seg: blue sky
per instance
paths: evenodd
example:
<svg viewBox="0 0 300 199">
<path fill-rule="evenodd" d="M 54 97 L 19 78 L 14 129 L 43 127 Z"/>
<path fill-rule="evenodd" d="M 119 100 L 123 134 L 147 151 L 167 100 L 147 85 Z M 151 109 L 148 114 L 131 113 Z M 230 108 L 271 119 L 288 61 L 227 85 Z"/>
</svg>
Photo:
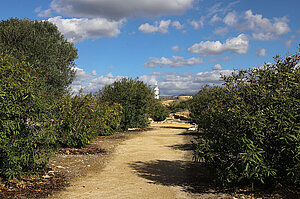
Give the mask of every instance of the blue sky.
<svg viewBox="0 0 300 199">
<path fill-rule="evenodd" d="M 38 0 L 12 0 L 1 2 L 0 13 L 0 19 L 5 20 L 12 17 L 47 20 L 57 25 L 68 41 L 73 42 L 78 50 L 79 57 L 76 61 L 77 76 L 72 86 L 73 91 L 77 92 L 80 88 L 84 88 L 86 92 L 93 92 L 123 77 L 139 78 L 150 85 L 158 84 L 162 95 L 195 94 L 204 84 L 220 84 L 219 78 L 221 74 L 230 74 L 234 68 L 243 69 L 258 67 L 267 62 L 273 63 L 273 57 L 278 54 L 282 56 L 297 52 L 297 47 L 300 42 L 300 14 L 297 9 L 300 5 L 299 0 L 177 0 Z"/>
</svg>

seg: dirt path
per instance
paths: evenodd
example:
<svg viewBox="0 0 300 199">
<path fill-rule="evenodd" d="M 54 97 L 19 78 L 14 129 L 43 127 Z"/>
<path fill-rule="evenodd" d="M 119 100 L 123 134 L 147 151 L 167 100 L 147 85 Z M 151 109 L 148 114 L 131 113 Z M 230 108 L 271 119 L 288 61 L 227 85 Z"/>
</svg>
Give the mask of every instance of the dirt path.
<svg viewBox="0 0 300 199">
<path fill-rule="evenodd" d="M 191 161 L 191 151 L 188 149 L 190 142 L 187 136 L 182 135 L 183 129 L 157 128 L 156 129 L 144 132 L 137 136 L 123 142 L 117 147 L 110 162 L 101 170 L 88 173 L 87 176 L 76 178 L 66 190 L 55 195 L 51 198 L 76 199 L 119 198 L 162 198 L 166 199 L 170 198 L 216 198 L 216 194 L 210 193 L 204 193 L 198 194 L 192 193 L 194 189 L 207 188 L 206 178 L 201 173 L 193 171 L 195 165 Z M 199 178 L 203 178 L 203 184 L 195 184 L 191 179 Z M 201 192 L 206 192 L 209 190 L 204 190 Z"/>
</svg>

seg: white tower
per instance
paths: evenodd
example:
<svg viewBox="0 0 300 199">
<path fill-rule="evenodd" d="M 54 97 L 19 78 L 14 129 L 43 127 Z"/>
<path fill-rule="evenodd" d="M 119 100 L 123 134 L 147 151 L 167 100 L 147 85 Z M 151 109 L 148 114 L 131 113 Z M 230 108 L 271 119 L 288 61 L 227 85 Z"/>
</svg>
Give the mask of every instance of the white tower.
<svg viewBox="0 0 300 199">
<path fill-rule="evenodd" d="M 157 84 L 156 82 L 154 89 L 155 99 L 159 99 L 159 89 Z"/>
</svg>

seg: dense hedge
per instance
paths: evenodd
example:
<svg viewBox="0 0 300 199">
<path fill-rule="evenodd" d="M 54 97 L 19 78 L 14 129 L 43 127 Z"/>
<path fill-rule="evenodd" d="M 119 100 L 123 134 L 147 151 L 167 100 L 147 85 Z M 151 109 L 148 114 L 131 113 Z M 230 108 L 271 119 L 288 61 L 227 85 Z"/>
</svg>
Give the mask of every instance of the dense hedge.
<svg viewBox="0 0 300 199">
<path fill-rule="evenodd" d="M 117 104 L 113 104 L 109 105 L 100 101 L 96 101 L 94 96 L 91 94 L 83 94 L 79 94 L 74 96 L 69 95 L 65 96 L 56 104 L 55 113 L 57 113 L 56 119 L 53 119 L 52 125 L 54 126 L 54 131 L 56 132 L 59 146 L 65 147 L 69 147 L 80 148 L 86 145 L 92 140 L 99 135 L 107 135 L 111 134 L 119 129 L 121 118 L 122 112 L 122 108 Z"/>
<path fill-rule="evenodd" d="M 12 178 L 19 177 L 24 174 L 36 173 L 45 165 L 49 156 L 49 146 L 54 143 L 54 137 L 45 129 L 41 128 L 41 124 L 50 120 L 49 115 L 50 110 L 47 101 L 44 100 L 46 94 L 44 88 L 45 81 L 40 76 L 40 72 L 37 68 L 25 61 L 24 57 L 17 59 L 12 56 L 11 53 L 5 53 L 1 52 L 0 55 L 0 176 L 6 178 Z"/>
<path fill-rule="evenodd" d="M 300 78 L 299 67 L 300 58 L 298 53 L 282 59 L 280 57 L 275 59 L 276 63 L 272 65 L 266 64 L 262 67 L 245 70 L 236 71 L 231 76 L 223 77 L 225 82 L 223 88 L 214 87 L 210 88 L 206 87 L 193 97 L 191 108 L 191 113 L 192 120 L 198 124 L 201 131 L 195 151 L 195 159 L 199 161 L 204 161 L 215 170 L 220 181 L 224 183 L 248 183 L 252 184 L 269 183 L 299 184 L 299 179 L 300 166 L 299 161 L 300 157 L 299 114 L 300 103 L 299 82 Z"/>
</svg>

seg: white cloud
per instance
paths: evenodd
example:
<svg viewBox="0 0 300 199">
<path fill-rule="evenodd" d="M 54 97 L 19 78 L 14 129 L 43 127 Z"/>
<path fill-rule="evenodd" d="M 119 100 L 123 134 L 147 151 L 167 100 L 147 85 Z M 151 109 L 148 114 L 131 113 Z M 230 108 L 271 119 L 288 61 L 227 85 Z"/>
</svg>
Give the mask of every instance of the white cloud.
<svg viewBox="0 0 300 199">
<path fill-rule="evenodd" d="M 222 21 L 223 20 L 219 17 L 218 16 L 216 13 L 211 19 L 209 22 L 211 24 L 212 24 L 218 21 Z"/>
<path fill-rule="evenodd" d="M 221 65 L 219 64 L 217 64 L 213 66 L 212 69 L 213 70 L 222 70 L 223 69 Z"/>
<path fill-rule="evenodd" d="M 178 73 L 163 71 L 154 72 L 149 75 L 143 75 L 139 77 L 140 80 L 151 86 L 155 85 L 157 82 L 159 87 L 161 95 L 171 95 L 190 94 L 194 94 L 200 90 L 202 86 L 207 84 L 212 85 L 219 85 L 223 83 L 220 80 L 220 74 L 229 75 L 234 71 L 228 70 L 215 70 L 208 72 L 201 72 L 196 74 L 192 73 Z M 84 89 L 84 93 L 95 92 L 107 85 L 111 84 L 125 77 L 126 76 L 116 76 L 109 72 L 107 75 L 96 77 L 96 72 L 88 73 L 82 69 L 78 68 L 74 68 L 77 72 L 76 80 L 72 83 L 71 88 L 74 93 L 78 93 L 80 89 Z"/>
<path fill-rule="evenodd" d="M 171 49 L 174 51 L 178 52 L 179 50 L 179 46 L 173 46 Z"/>
<path fill-rule="evenodd" d="M 247 30 L 251 30 L 253 31 L 252 35 L 254 39 L 259 40 L 270 40 L 275 39 L 280 35 L 286 34 L 286 33 L 290 32 L 290 29 L 288 24 L 288 20 L 286 17 L 278 18 L 274 18 L 274 22 L 273 23 L 267 18 L 263 18 L 261 14 L 256 14 L 254 15 L 251 10 L 249 10 L 245 12 L 245 17 L 243 18 L 247 21 L 245 23 L 241 25 L 243 29 Z"/>
<path fill-rule="evenodd" d="M 276 18 L 272 20 L 265 18 L 260 14 L 253 14 L 251 10 L 247 10 L 242 14 L 238 15 L 235 11 L 231 12 L 230 12 L 224 17 L 223 22 L 230 27 L 236 28 L 240 31 L 244 31 L 248 30 L 252 31 L 252 35 L 253 39 L 258 40 L 271 40 L 276 39 L 281 35 L 288 33 L 290 30 L 288 23 L 288 19 L 286 17 Z"/>
<path fill-rule="evenodd" d="M 161 95 L 182 95 L 180 94 L 192 95 L 198 92 L 201 88 L 203 86 L 207 84 L 210 85 L 220 85 L 223 83 L 220 78 L 222 74 L 226 75 L 230 75 L 233 71 L 229 70 L 213 70 L 215 71 L 205 72 L 201 72 L 196 74 L 190 73 L 174 74 L 176 73 L 170 74 L 172 73 L 162 76 L 161 78 L 157 77 L 159 89 L 160 89 Z"/>
<path fill-rule="evenodd" d="M 158 83 L 158 81 L 157 81 L 155 76 L 153 76 L 143 75 L 139 77 L 139 81 L 140 80 L 149 85 L 154 85 Z"/>
<path fill-rule="evenodd" d="M 150 57 L 148 63 L 147 61 L 144 65 L 145 67 L 154 68 L 158 66 L 159 67 L 168 66 L 172 68 L 175 68 L 187 66 L 192 66 L 196 65 L 203 64 L 203 60 L 201 58 L 197 58 L 193 57 L 194 58 L 185 59 L 184 57 L 174 56 L 171 59 L 163 57 L 159 59 L 154 57 Z"/>
<path fill-rule="evenodd" d="M 189 24 L 195 28 L 193 29 L 197 29 L 205 27 L 204 26 L 204 24 L 205 16 L 201 16 L 199 20 L 197 22 L 196 20 L 188 21 Z"/>
<path fill-rule="evenodd" d="M 89 19 L 85 18 L 80 18 L 64 19 L 60 16 L 58 16 L 53 18 L 49 18 L 48 21 L 55 24 L 58 28 L 61 33 L 66 37 L 68 41 L 76 43 L 84 40 L 88 38 L 94 38 L 105 37 L 109 38 L 111 37 L 115 37 L 120 34 L 120 29 L 126 20 L 113 21 L 102 18 Z"/>
<path fill-rule="evenodd" d="M 197 43 L 192 46 L 187 50 L 190 52 L 199 54 L 203 56 L 212 55 L 217 55 L 229 51 L 239 54 L 246 54 L 248 50 L 249 46 L 249 41 L 248 37 L 244 34 L 241 34 L 235 38 L 227 39 L 225 43 L 222 44 L 220 41 L 205 41 L 207 42 L 202 41 L 199 43 Z"/>
<path fill-rule="evenodd" d="M 75 0 L 53 0 L 51 3 L 51 8 L 57 12 L 65 16 L 76 17 L 101 17 L 113 19 L 121 19 L 126 17 L 135 16 L 156 16 L 168 14 L 181 14 L 188 9 L 193 7 L 194 0 L 137 0 Z"/>
<path fill-rule="evenodd" d="M 185 28 L 183 27 L 185 26 L 178 21 L 174 21 L 172 24 L 172 26 L 176 28 L 177 30 Z"/>
<path fill-rule="evenodd" d="M 140 25 L 139 30 L 143 32 L 144 33 L 150 33 L 159 32 L 163 34 L 167 33 L 168 31 L 169 26 L 171 22 L 171 20 L 161 20 L 159 23 L 157 22 L 156 21 L 154 25 L 149 25 L 151 24 L 147 23 Z"/>
<path fill-rule="evenodd" d="M 275 18 L 273 23 L 268 19 L 267 18 L 263 18 L 262 15 L 258 14 L 256 14 L 254 15 L 251 10 L 249 10 L 245 12 L 245 18 L 247 22 L 246 24 L 248 28 L 257 32 L 272 33 L 273 33 L 276 35 L 280 35 L 288 33 L 290 30 L 289 25 L 288 27 L 287 21 L 288 21 L 286 17 L 279 18 Z"/>
<path fill-rule="evenodd" d="M 229 26 L 233 26 L 237 24 L 238 22 L 238 18 L 236 13 L 235 12 L 231 12 L 227 14 L 223 20 L 225 24 L 227 24 Z"/>
<path fill-rule="evenodd" d="M 109 85 L 125 77 L 123 76 L 115 76 L 111 73 L 108 73 L 108 74 L 104 76 L 100 76 L 91 80 L 87 83 L 85 84 L 81 84 L 81 88 L 83 88 L 86 93 L 91 92 L 95 92 L 107 85 Z M 76 91 L 75 89 L 72 90 Z"/>
<path fill-rule="evenodd" d="M 223 27 L 225 28 L 218 28 L 213 31 L 214 34 L 223 36 L 229 32 L 227 31 L 229 31 L 227 27 Z"/>
<path fill-rule="evenodd" d="M 258 50 L 256 54 L 261 57 L 267 56 L 266 51 L 266 49 L 262 48 Z"/>
</svg>

